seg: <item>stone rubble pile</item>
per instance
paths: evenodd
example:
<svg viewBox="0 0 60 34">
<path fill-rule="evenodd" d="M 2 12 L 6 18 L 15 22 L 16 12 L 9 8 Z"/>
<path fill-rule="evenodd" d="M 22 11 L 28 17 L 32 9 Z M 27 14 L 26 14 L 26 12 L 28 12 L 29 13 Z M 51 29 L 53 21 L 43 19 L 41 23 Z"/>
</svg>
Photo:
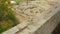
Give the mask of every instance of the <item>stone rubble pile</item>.
<svg viewBox="0 0 60 34">
<path fill-rule="evenodd" d="M 24 2 L 20 3 L 16 10 L 16 13 L 20 15 L 19 18 L 20 16 L 20 21 L 22 21 L 26 20 L 30 22 L 33 22 L 35 20 L 36 23 L 37 19 L 36 21 L 37 16 L 35 15 L 43 13 L 45 11 L 49 8 L 54 6 L 59 3 L 53 1 L 49 1 L 43 0 L 39 1 L 35 0 L 37 1 L 31 1 L 27 3 L 28 2 Z"/>
</svg>

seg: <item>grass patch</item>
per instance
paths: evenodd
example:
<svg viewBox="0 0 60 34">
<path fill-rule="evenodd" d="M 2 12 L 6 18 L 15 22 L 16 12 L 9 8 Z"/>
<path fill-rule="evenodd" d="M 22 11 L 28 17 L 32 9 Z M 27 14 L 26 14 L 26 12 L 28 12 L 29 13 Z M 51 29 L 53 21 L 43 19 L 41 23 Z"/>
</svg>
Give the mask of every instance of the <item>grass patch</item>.
<svg viewBox="0 0 60 34">
<path fill-rule="evenodd" d="M 16 17 L 15 16 L 16 14 L 14 10 L 13 9 L 13 3 L 12 5 L 10 1 L 12 0 L 0 0 L 0 34 L 5 31 L 15 26 L 19 23 Z"/>
</svg>

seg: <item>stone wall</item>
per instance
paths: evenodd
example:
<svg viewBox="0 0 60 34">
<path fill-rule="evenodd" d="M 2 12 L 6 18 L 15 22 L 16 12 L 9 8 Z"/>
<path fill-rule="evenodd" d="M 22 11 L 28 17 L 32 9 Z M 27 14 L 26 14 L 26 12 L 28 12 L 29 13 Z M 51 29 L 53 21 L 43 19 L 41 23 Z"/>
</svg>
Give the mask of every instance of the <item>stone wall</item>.
<svg viewBox="0 0 60 34">
<path fill-rule="evenodd" d="M 28 4 L 25 2 L 20 3 L 19 6 L 16 6 L 16 11 L 17 15 L 16 16 L 17 18 L 20 22 L 21 23 L 16 26 L 2 33 L 3 34 L 34 34 L 32 33 L 37 34 L 38 34 L 42 33 L 40 34 L 50 34 L 55 27 L 55 26 L 58 24 L 59 20 L 60 15 L 59 17 L 60 11 L 59 12 L 60 8 L 60 3 L 59 2 L 51 1 L 32 1 L 28 2 Z M 57 17 L 56 18 L 56 16 L 57 16 Z M 51 29 L 51 30 L 50 31 L 50 29 Z M 35 31 L 36 31 L 36 32 L 35 33 Z M 39 32 L 40 32 L 40 33 L 39 33 Z"/>
</svg>

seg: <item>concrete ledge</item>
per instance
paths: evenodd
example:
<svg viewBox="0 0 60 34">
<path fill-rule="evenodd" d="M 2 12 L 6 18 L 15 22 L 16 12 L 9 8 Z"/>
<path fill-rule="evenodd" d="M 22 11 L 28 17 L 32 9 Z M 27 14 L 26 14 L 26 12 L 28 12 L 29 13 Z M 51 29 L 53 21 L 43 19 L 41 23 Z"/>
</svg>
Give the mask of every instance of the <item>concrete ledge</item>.
<svg viewBox="0 0 60 34">
<path fill-rule="evenodd" d="M 51 34 L 52 33 L 54 29 L 60 21 L 60 11 L 58 12 L 51 18 L 43 25 L 36 31 L 35 30 L 34 34 Z"/>
</svg>

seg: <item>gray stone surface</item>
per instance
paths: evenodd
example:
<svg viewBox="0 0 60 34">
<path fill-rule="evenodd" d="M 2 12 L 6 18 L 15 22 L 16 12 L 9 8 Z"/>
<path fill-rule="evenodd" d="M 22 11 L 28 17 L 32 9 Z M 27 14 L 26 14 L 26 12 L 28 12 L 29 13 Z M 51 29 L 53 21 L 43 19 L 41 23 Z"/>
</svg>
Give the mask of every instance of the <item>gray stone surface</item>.
<svg viewBox="0 0 60 34">
<path fill-rule="evenodd" d="M 53 31 L 57 25 L 60 21 L 60 11 L 52 17 L 42 26 L 41 25 L 41 29 L 40 27 L 36 32 L 33 33 L 36 34 L 52 34 Z"/>
</svg>

